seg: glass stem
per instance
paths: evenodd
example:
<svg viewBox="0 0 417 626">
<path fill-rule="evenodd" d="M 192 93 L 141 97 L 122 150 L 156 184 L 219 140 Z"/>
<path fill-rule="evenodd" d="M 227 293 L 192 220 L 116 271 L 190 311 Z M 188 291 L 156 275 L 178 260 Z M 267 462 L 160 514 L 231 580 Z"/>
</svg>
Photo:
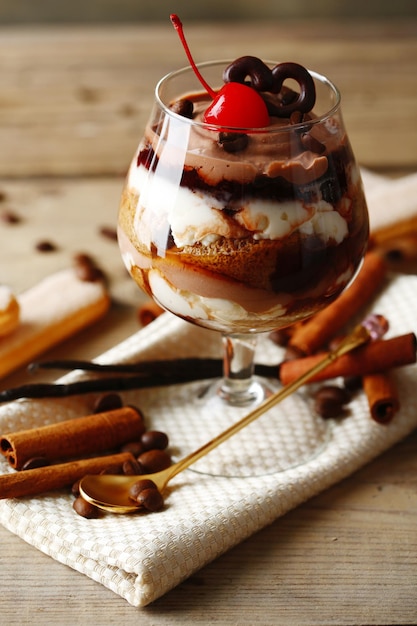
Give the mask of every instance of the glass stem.
<svg viewBox="0 0 417 626">
<path fill-rule="evenodd" d="M 257 336 L 250 334 L 223 334 L 223 348 L 224 352 L 223 361 L 223 373 L 224 377 L 219 389 L 220 396 L 229 404 L 237 406 L 245 406 L 263 399 L 263 393 L 262 386 L 253 378 L 254 366 L 254 359 L 257 340 Z"/>
</svg>

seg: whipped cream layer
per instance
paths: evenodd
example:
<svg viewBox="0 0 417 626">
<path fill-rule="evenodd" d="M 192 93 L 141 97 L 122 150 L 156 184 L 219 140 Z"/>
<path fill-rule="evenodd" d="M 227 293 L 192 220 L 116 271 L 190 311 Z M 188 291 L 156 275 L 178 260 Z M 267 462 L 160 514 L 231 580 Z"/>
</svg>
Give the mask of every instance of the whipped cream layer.
<svg viewBox="0 0 417 626">
<path fill-rule="evenodd" d="M 223 237 L 230 239 L 241 239 L 249 236 L 255 239 L 281 239 L 298 230 L 302 234 L 318 237 L 326 246 L 330 241 L 338 245 L 348 234 L 348 220 L 328 202 L 321 197 L 316 201 L 285 200 L 280 202 L 253 197 L 244 198 L 238 209 L 232 213 L 224 210 L 224 203 L 214 195 L 200 189 L 193 189 L 175 184 L 170 178 L 160 177 L 150 171 L 143 165 L 138 166 L 133 162 L 128 175 L 128 186 L 139 196 L 135 220 L 135 228 L 137 240 L 147 247 L 154 243 L 159 251 L 166 245 L 166 241 L 169 231 L 178 248 L 199 243 L 207 245 Z M 352 201 L 346 196 L 340 204 L 344 215 L 349 215 Z M 353 176 L 359 177 L 356 171 Z"/>
</svg>

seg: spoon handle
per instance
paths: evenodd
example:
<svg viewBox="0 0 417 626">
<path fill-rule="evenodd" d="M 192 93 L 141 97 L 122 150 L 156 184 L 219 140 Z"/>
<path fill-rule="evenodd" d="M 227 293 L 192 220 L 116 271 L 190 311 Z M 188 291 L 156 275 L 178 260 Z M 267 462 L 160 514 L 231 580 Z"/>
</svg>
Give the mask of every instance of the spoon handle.
<svg viewBox="0 0 417 626">
<path fill-rule="evenodd" d="M 267 399 L 247 415 L 211 440 L 169 468 L 169 480 L 204 456 L 251 423 L 260 417 L 264 413 L 297 390 L 311 378 L 330 364 L 339 357 L 366 343 L 371 337 L 370 333 L 364 325 L 360 324 L 340 343 L 338 347 L 326 355 L 319 363 L 295 380 L 287 385 Z"/>
</svg>

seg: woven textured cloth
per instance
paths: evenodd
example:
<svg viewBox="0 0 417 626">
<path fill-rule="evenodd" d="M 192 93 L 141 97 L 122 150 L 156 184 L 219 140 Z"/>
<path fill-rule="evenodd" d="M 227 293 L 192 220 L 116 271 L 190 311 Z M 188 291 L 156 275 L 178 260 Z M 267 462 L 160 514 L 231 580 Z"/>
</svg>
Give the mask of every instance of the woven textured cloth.
<svg viewBox="0 0 417 626">
<path fill-rule="evenodd" d="M 417 426 L 417 366 L 406 366 L 393 372 L 400 391 L 401 409 L 389 425 L 382 426 L 371 420 L 365 395 L 360 392 L 349 406 L 350 415 L 341 420 L 324 421 L 313 414 L 311 393 L 306 389 L 290 397 L 174 479 L 166 493 L 166 506 L 160 513 L 124 515 L 103 514 L 99 519 L 86 520 L 72 510 L 73 497 L 65 490 L 36 497 L 0 501 L 0 522 L 8 529 L 53 558 L 94 579 L 136 606 L 144 606 L 163 594 L 209 562 L 299 504 L 344 478 L 406 436 Z M 239 417 L 234 410 L 213 411 L 206 399 L 197 398 L 205 381 L 179 386 L 129 392 L 124 394 L 125 401 L 140 407 L 145 413 L 148 428 L 164 430 L 170 436 L 170 450 L 175 460 L 181 458 L 223 430 Z M 216 333 L 197 328 L 166 313 L 150 325 L 97 359 L 101 362 L 131 362 L 151 358 L 171 358 L 183 356 L 220 356 L 220 341 Z M 29 428 L 90 413 L 94 395 L 66 399 L 20 400 L 0 407 L 0 433 Z M 391 324 L 388 336 L 417 331 L 417 276 L 392 276 L 384 290 L 371 305 L 369 310 L 386 316 Z M 265 336 L 260 336 L 257 361 L 272 364 L 280 361 L 283 352 Z M 72 381 L 81 378 L 81 372 L 73 372 L 60 380 Z M 0 473 L 13 471 L 5 461 L 1 461 Z"/>
</svg>

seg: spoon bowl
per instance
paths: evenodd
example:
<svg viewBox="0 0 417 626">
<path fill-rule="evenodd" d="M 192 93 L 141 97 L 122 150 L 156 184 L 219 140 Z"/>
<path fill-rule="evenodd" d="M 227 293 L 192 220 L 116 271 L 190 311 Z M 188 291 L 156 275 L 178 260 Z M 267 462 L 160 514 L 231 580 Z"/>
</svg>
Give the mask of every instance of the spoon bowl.
<svg viewBox="0 0 417 626">
<path fill-rule="evenodd" d="M 121 514 L 135 512 L 141 509 L 140 505 L 130 498 L 129 491 L 133 484 L 144 479 L 149 479 L 153 481 L 160 492 L 162 493 L 170 479 L 182 469 L 182 463 L 181 461 L 161 471 L 152 474 L 144 475 L 135 475 L 131 476 L 106 474 L 96 475 L 87 475 L 80 482 L 79 487 L 80 493 L 84 499 L 93 504 L 99 508 L 108 512 Z"/>
</svg>

